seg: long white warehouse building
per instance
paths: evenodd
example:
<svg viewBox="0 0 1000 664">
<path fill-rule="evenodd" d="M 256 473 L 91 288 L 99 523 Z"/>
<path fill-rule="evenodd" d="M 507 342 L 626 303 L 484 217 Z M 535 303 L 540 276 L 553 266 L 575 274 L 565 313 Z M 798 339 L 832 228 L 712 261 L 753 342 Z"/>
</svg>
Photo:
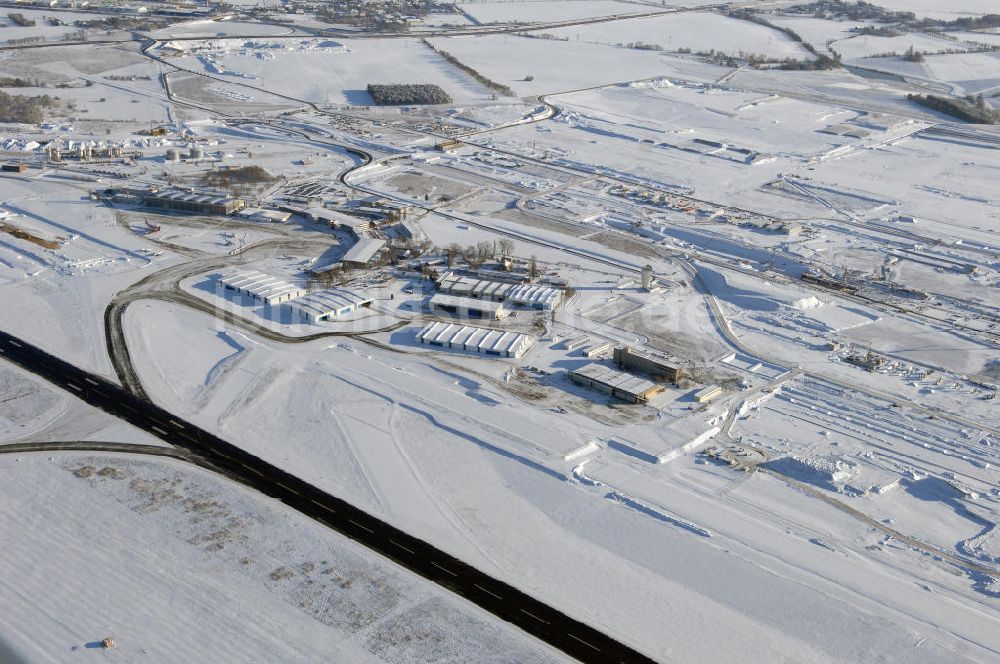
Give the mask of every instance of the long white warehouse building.
<svg viewBox="0 0 1000 664">
<path fill-rule="evenodd" d="M 437 280 L 437 287 L 440 292 L 457 296 L 477 298 L 502 302 L 507 302 L 521 306 L 544 310 L 550 310 L 560 306 L 564 293 L 559 289 L 531 284 L 517 284 L 487 280 L 457 274 L 453 272 L 448 272 Z"/>
<path fill-rule="evenodd" d="M 307 290 L 280 279 L 255 270 L 223 273 L 218 281 L 222 288 L 243 295 L 268 305 L 276 305 L 306 295 Z"/>
<path fill-rule="evenodd" d="M 297 315 L 300 320 L 315 323 L 351 313 L 360 308 L 370 306 L 373 301 L 372 297 L 347 289 L 334 288 L 314 292 L 288 302 L 283 305 Z"/>
<path fill-rule="evenodd" d="M 435 346 L 476 352 L 481 354 L 516 358 L 524 354 L 534 341 L 533 337 L 519 332 L 488 329 L 449 323 L 435 322 L 427 325 L 416 335 L 420 343 Z"/>
</svg>

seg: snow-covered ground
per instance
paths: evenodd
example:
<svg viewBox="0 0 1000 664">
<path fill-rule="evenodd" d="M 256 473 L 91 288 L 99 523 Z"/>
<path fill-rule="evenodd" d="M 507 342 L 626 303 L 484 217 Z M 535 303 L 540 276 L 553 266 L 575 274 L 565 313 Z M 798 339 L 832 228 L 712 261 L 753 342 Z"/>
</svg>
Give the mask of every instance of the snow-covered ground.
<svg viewBox="0 0 1000 664">
<path fill-rule="evenodd" d="M 454 55 L 464 63 L 476 69 L 489 78 L 509 86 L 519 95 L 532 95 L 566 91 L 659 76 L 669 76 L 678 72 L 672 62 L 657 52 L 617 48 L 611 46 L 535 38 L 492 35 L 472 38 L 459 37 L 430 39 L 435 46 Z M 570 67 L 566 66 L 567 61 L 574 64 Z"/>
<path fill-rule="evenodd" d="M 847 22 L 774 16 L 822 51 L 829 39 L 848 64 L 907 76 L 718 66 L 697 55 L 621 47 L 629 43 L 799 58 L 805 53 L 778 31 L 702 11 L 647 19 L 624 19 L 528 33 L 430 38 L 436 46 L 525 98 L 496 95 L 413 37 L 251 37 L 255 24 L 177 23 L 162 35 L 207 31 L 204 40 L 178 40 L 155 52 L 189 71 L 171 72 L 168 97 L 157 64 L 136 52 L 140 44 L 32 49 L 0 58 L 3 75 L 29 75 L 65 100 L 42 127 L 3 125 L 0 141 L 31 168 L 0 177 L 0 328 L 115 381 L 106 335 L 121 340 L 144 389 L 155 402 L 661 661 L 987 662 L 998 655 L 997 477 L 1000 277 L 996 181 L 998 135 L 991 127 L 963 125 L 907 100 L 908 92 L 990 92 L 998 85 L 995 52 L 928 55 L 922 64 L 872 54 L 969 46 L 921 33 L 892 38 L 852 36 Z M 1 456 L 0 529 L 18 534 L 0 554 L 0 622 L 13 645 L 35 659 L 59 661 L 111 635 L 123 657 L 156 661 L 311 661 L 331 651 L 350 661 L 561 661 L 558 654 L 278 505 L 180 462 L 122 454 L 43 451 Z M 510 305 L 510 317 L 474 323 L 531 336 L 526 354 L 508 359 L 417 343 L 417 331 L 447 314 L 429 309 L 433 271 L 473 270 L 476 257 L 502 251 L 513 253 L 515 271 L 536 268 L 545 284 L 570 286 L 554 314 Z M 255 269 L 315 290 L 356 238 L 304 215 L 309 206 L 384 218 L 386 200 L 409 205 L 407 230 L 392 220 L 367 231 L 394 242 L 415 229 L 428 240 L 401 246 L 395 261 L 346 273 L 343 285 L 374 297 L 372 308 L 319 324 L 294 323 L 258 302 L 219 294 L 216 276 L 228 268 Z M 5 442 L 103 441 L 162 444 L 19 369 L 0 367 L 0 438 Z M 643 404 L 629 404 L 573 382 L 569 373 L 590 363 L 613 366 L 606 343 L 665 353 L 688 374 Z M 231 216 L 177 214 L 92 198 L 119 187 L 172 187 L 245 197 L 251 206 L 293 211 L 285 225 Z M 547 2 L 465 3 L 463 21 L 542 21 L 652 11 L 664 4 Z M 445 107 L 366 108 L 369 82 L 437 83 L 456 100 Z M 58 138 L 138 149 L 127 161 L 45 163 L 41 143 Z M 223 190 L 206 186 L 207 173 L 261 166 L 273 179 Z M 893 8 L 957 14 L 980 5 L 898 1 Z M 196 143 L 208 158 L 167 163 L 164 151 Z M 656 282 L 644 291 L 638 271 L 649 264 Z M 225 29 L 243 30 L 243 38 L 211 39 Z M 516 281 L 493 257 L 485 265 Z"/>
<path fill-rule="evenodd" d="M 866 601 L 801 576 L 817 547 L 809 540 L 839 541 L 856 527 L 848 519 L 833 528 L 834 513 L 800 505 L 813 516 L 797 518 L 794 538 L 767 539 L 770 558 L 761 559 L 757 529 L 768 527 L 757 517 L 736 524 L 728 510 L 713 514 L 702 496 L 716 483 L 725 487 L 727 472 L 690 464 L 690 457 L 657 468 L 635 458 L 614 440 L 648 446 L 656 429 L 644 424 L 618 425 L 610 433 L 575 411 L 553 415 L 492 384 L 502 367 L 470 357 L 441 357 L 441 351 L 386 352 L 354 341 L 313 343 L 293 350 L 259 343 L 239 368 L 221 378 L 211 403 L 201 411 L 197 401 L 184 400 L 168 385 L 187 380 L 181 367 L 171 362 L 140 370 L 160 402 L 245 443 L 249 449 L 406 527 L 415 524 L 439 545 L 533 592 L 543 593 L 560 606 L 659 656 L 718 657 L 762 629 L 772 634 L 747 656 L 758 660 L 776 652 L 831 656 L 830 643 L 853 644 L 843 656 L 850 661 L 853 648 L 936 659 L 944 642 L 918 626 L 923 620 L 938 625 L 943 616 L 929 603 L 908 597 L 907 586 L 880 572 L 835 576 L 838 583 L 897 607 L 892 614 L 865 611 Z M 695 651 L 680 643 L 662 651 L 654 628 L 667 614 L 689 633 L 709 635 L 721 611 L 727 616 L 727 637 Z M 630 617 L 625 624 L 613 619 L 606 602 L 587 601 L 594 596 L 639 598 L 658 607 L 655 616 L 616 605 Z M 772 592 L 817 618 L 816 629 L 798 620 L 784 621 L 766 607 Z M 195 330 L 200 326 L 181 310 L 161 308 L 130 324 L 145 329 L 172 318 Z M 580 479 L 570 470 L 582 460 L 573 453 L 594 439 L 605 441 L 583 457 L 595 460 Z M 764 483 L 771 496 L 764 514 L 787 502 L 776 484 Z M 142 367 L 150 362 L 156 349 L 139 343 L 134 346 Z M 907 646 L 910 628 L 930 637 L 918 650 Z M 975 614 L 952 614 L 951 628 L 963 631 Z M 742 500 L 759 499 L 757 480 L 738 490 Z M 744 549 L 753 540 L 756 553 L 717 557 L 721 549 Z M 791 541 L 800 538 L 803 556 L 790 568 Z M 583 479 L 613 487 L 610 502 Z M 297 433 L 278 448 L 270 442 L 289 429 Z M 905 565 L 906 548 L 894 551 L 892 566 Z M 539 363 L 538 350 L 524 358 L 524 362 Z M 960 585 L 951 584 L 948 593 L 965 593 Z M 483 373 L 471 379 L 455 371 Z M 457 363 L 455 368 L 439 368 L 442 361 Z M 825 576 L 835 574 L 824 558 Z M 809 522 L 826 524 L 818 533 Z M 564 397 L 564 407 L 578 408 Z M 502 502 L 503 511 L 487 507 Z"/>
<path fill-rule="evenodd" d="M 459 5 L 463 12 L 480 24 L 511 22 L 547 22 L 626 14 L 641 13 L 645 8 L 639 5 L 611 0 L 533 0 L 525 2 L 476 2 Z"/>
<path fill-rule="evenodd" d="M 669 51 L 688 49 L 698 52 L 714 51 L 734 55 L 742 53 L 767 56 L 775 58 L 811 59 L 810 54 L 779 32 L 766 27 L 713 13 L 686 13 L 674 15 L 618 21 L 608 25 L 595 24 L 554 29 L 546 33 L 574 42 L 586 42 L 624 46 L 631 44 L 654 45 Z"/>
<path fill-rule="evenodd" d="M 916 51 L 928 54 L 932 54 L 946 50 L 966 50 L 968 46 L 937 35 L 914 33 L 890 37 L 871 35 L 859 35 L 833 42 L 832 46 L 842 57 L 847 63 L 865 66 L 865 59 L 874 56 L 892 53 L 902 56 L 912 47 Z"/>
<path fill-rule="evenodd" d="M 184 42 L 184 50 L 198 54 L 181 57 L 178 62 L 186 68 L 202 71 L 296 98 L 321 103 L 369 105 L 373 102 L 365 90 L 368 83 L 430 83 L 439 85 L 457 102 L 486 101 L 490 93 L 468 76 L 451 70 L 447 62 L 418 40 L 410 39 L 373 40 L 369 39 L 344 40 L 312 39 L 270 41 L 258 39 L 244 42 L 229 41 Z"/>
<path fill-rule="evenodd" d="M 502 622 L 302 516 L 248 490 L 178 462 L 123 454 L 64 453 L 0 455 L 5 478 L 0 523 L 6 533 L 18 533 L 1 552 L 4 644 L 31 662 L 57 662 L 69 657 L 101 653 L 100 640 L 113 637 L 115 649 L 102 653 L 106 657 L 155 661 L 312 662 L 321 651 L 352 662 L 409 662 L 441 657 L 458 661 L 556 663 L 566 659 Z"/>
<path fill-rule="evenodd" d="M 914 12 L 918 17 L 926 17 L 950 20 L 965 16 L 979 16 L 993 12 L 996 8 L 995 3 L 990 0 L 875 0 L 874 4 L 889 10 Z"/>
</svg>

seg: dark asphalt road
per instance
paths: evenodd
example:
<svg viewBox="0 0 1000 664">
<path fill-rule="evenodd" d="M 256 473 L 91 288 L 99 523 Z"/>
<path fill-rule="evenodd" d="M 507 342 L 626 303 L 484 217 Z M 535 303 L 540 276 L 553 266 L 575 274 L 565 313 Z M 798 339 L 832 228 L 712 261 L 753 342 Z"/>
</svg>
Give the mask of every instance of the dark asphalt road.
<svg viewBox="0 0 1000 664">
<path fill-rule="evenodd" d="M 16 337 L 0 331 L 0 356 L 65 390 L 91 405 L 188 452 L 199 459 L 199 463 L 281 502 L 350 538 L 421 576 L 451 591 L 580 661 L 598 664 L 641 664 L 655 661 L 595 629 L 571 618 L 509 585 L 482 572 L 454 557 L 307 483 L 147 401 L 134 396 L 117 385 L 66 362 Z"/>
</svg>

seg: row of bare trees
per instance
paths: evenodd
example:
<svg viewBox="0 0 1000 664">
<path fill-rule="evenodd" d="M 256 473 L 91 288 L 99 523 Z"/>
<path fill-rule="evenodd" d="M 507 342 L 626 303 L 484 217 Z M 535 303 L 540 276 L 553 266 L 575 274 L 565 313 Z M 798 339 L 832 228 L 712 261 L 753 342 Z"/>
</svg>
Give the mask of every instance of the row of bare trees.
<svg viewBox="0 0 1000 664">
<path fill-rule="evenodd" d="M 452 243 L 443 249 L 449 267 L 453 267 L 460 259 L 464 260 L 471 268 L 477 268 L 490 259 L 509 257 L 513 255 L 514 243 L 505 237 L 504 239 L 489 241 L 482 241 L 474 245 L 469 245 L 464 248 L 459 243 Z"/>
<path fill-rule="evenodd" d="M 449 268 L 454 267 L 456 263 L 463 259 L 471 269 L 478 269 L 489 260 L 496 259 L 513 258 L 514 244 L 511 240 L 505 238 L 500 240 L 488 241 L 482 241 L 474 245 L 469 245 L 463 248 L 459 243 L 452 243 L 443 249 L 444 254 Z M 536 278 L 540 273 L 537 257 L 532 255 L 528 262 L 528 271 L 531 278 Z"/>
</svg>

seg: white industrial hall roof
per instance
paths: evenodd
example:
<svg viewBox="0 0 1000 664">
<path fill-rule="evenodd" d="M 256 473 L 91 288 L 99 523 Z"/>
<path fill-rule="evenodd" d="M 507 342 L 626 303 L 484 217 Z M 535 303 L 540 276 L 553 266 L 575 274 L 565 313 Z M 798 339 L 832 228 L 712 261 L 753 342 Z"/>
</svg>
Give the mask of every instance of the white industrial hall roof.
<svg viewBox="0 0 1000 664">
<path fill-rule="evenodd" d="M 489 354 L 496 354 L 511 357 L 517 357 L 524 353 L 534 341 L 533 337 L 517 332 L 438 322 L 427 324 L 416 336 L 421 343 L 437 345 Z"/>
<path fill-rule="evenodd" d="M 507 301 L 517 305 L 546 309 L 557 307 L 562 297 L 562 292 L 555 288 L 530 284 L 516 284 L 461 275 L 449 271 L 437 280 L 438 288 L 443 292 L 459 295 Z"/>
<path fill-rule="evenodd" d="M 506 300 L 519 305 L 538 307 L 548 309 L 553 308 L 559 304 L 562 294 L 558 289 L 542 286 L 527 284 L 513 286 L 506 294 Z"/>
<path fill-rule="evenodd" d="M 235 200 L 229 197 L 206 194 L 191 193 L 177 190 L 169 190 L 171 191 L 152 192 L 147 195 L 148 197 L 163 200 L 223 205 L 230 201 Z"/>
<path fill-rule="evenodd" d="M 306 295 L 306 290 L 279 278 L 254 270 L 238 271 L 225 273 L 220 277 L 220 281 L 223 285 L 239 291 L 243 291 L 255 298 L 270 302 L 292 299 Z"/>
<path fill-rule="evenodd" d="M 304 296 L 288 302 L 286 306 L 295 309 L 312 318 L 317 319 L 325 316 L 336 315 L 347 307 L 351 310 L 371 304 L 373 298 L 348 289 L 333 288 L 314 292 Z"/>
</svg>

